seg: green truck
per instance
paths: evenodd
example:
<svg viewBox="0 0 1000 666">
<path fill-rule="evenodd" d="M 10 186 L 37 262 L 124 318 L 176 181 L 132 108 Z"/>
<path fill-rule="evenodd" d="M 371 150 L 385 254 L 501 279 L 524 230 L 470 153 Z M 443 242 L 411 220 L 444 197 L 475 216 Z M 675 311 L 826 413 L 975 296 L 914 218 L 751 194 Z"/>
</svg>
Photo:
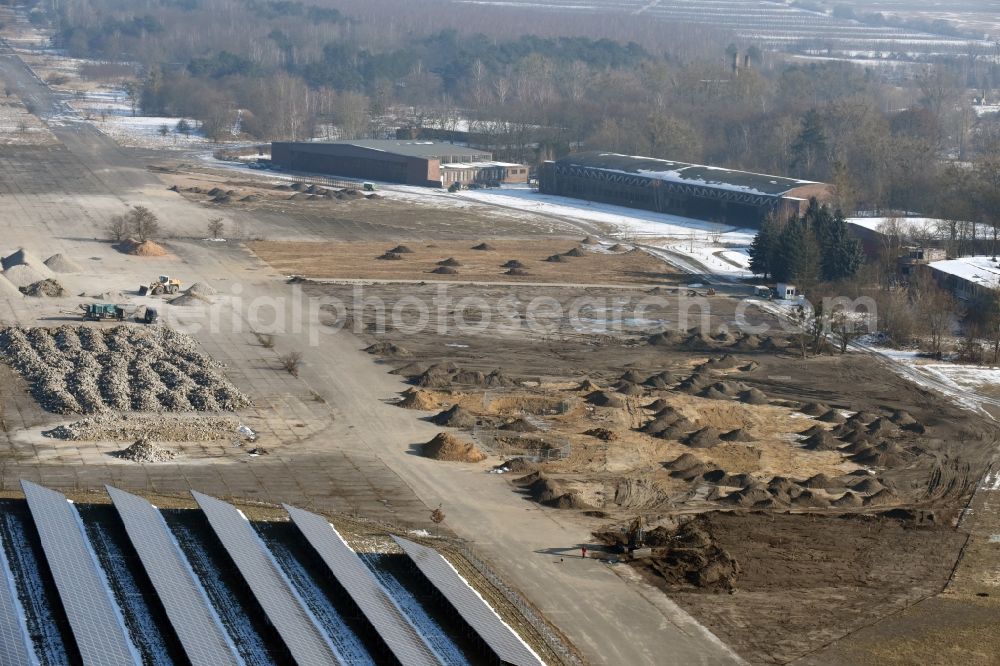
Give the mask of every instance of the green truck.
<svg viewBox="0 0 1000 666">
<path fill-rule="evenodd" d="M 159 314 L 155 308 L 147 306 L 142 308 L 142 317 L 138 314 L 140 309 L 135 306 L 129 306 L 105 303 L 97 303 L 95 304 L 81 304 L 80 308 L 83 312 L 83 319 L 91 321 L 110 320 L 124 321 L 130 315 L 135 315 L 135 320 L 147 324 L 156 323 Z"/>
</svg>

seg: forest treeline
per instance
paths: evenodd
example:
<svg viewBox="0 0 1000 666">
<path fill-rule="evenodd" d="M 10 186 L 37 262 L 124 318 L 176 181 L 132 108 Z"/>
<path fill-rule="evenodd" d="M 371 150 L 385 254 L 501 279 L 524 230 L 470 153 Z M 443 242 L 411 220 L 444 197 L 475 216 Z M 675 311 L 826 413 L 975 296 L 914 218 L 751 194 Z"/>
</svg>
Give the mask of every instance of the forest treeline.
<svg viewBox="0 0 1000 666">
<path fill-rule="evenodd" d="M 983 207 L 1000 188 L 996 158 L 1000 127 L 996 115 L 977 116 L 969 103 L 968 89 L 990 92 L 1000 87 L 1000 65 L 985 58 L 961 58 L 899 75 L 840 62 L 788 60 L 705 27 L 657 23 L 654 30 L 640 18 L 534 13 L 529 26 L 523 13 L 425 0 L 363 2 L 359 0 L 153 0 L 140 4 L 125 0 L 37 0 L 57 27 L 56 44 L 76 56 L 135 63 L 139 82 L 129 88 L 138 112 L 196 118 L 209 136 L 228 137 L 234 128 L 256 140 L 384 136 L 403 108 L 410 123 L 456 130 L 465 120 L 506 158 L 532 163 L 578 149 L 608 150 L 802 177 L 836 184 L 842 210 L 901 210 L 943 215 L 942 207 L 957 207 L 982 220 L 990 215 Z"/>
</svg>

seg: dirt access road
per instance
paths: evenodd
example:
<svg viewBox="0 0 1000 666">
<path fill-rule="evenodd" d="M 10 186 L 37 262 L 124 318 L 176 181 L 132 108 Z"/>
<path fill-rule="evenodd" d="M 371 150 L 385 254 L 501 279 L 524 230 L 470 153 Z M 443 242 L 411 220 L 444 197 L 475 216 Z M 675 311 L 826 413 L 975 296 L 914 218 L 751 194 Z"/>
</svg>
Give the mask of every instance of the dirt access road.
<svg viewBox="0 0 1000 666">
<path fill-rule="evenodd" d="M 443 504 L 451 530 L 470 540 L 487 559 L 549 617 L 593 663 L 722 664 L 740 660 L 661 594 L 624 580 L 600 563 L 563 557 L 590 539 L 586 529 L 562 521 L 553 511 L 532 507 L 511 494 L 502 480 L 457 466 L 421 459 L 410 454 L 411 445 L 430 438 L 432 428 L 384 402 L 405 387 L 359 350 L 360 343 L 350 335 L 324 337 L 318 346 L 308 346 L 307 332 L 280 336 L 274 352 L 260 349 L 244 319 L 242 327 L 196 333 L 206 351 L 228 365 L 230 378 L 259 404 L 257 416 L 284 452 L 252 464 L 226 458 L 143 466 L 110 465 L 102 461 L 100 449 L 84 451 L 75 445 L 42 458 L 37 447 L 19 448 L 17 426 L 36 431 L 53 420 L 10 392 L 5 400 L 5 414 L 16 428 L 6 434 L 12 448 L 4 469 L 4 485 L 11 488 L 18 477 L 32 478 L 55 488 L 81 490 L 107 484 L 174 494 L 191 487 L 211 493 L 283 501 L 329 510 L 347 510 L 413 525 L 426 526 L 427 507 Z M 171 237 L 199 238 L 213 213 L 172 193 L 138 161 L 86 124 L 64 117 L 65 107 L 11 55 L 0 57 L 0 76 L 36 105 L 62 144 L 58 147 L 0 151 L 2 178 L 9 188 L 0 199 L 4 243 L 46 256 L 55 251 L 89 259 L 87 281 L 125 289 L 162 272 L 224 286 L 240 284 L 243 299 L 288 297 L 285 281 L 241 250 L 192 240 L 170 240 L 171 255 L 153 260 L 120 255 L 99 240 L 106 218 L 133 202 L 148 205 L 162 218 Z M 59 321 L 64 304 L 24 300 L 4 302 L 0 318 L 24 325 Z M 273 354 L 290 349 L 302 350 L 305 363 L 298 379 L 273 371 Z M 196 308 L 179 317 L 180 322 L 201 320 Z M 248 216 L 246 229 L 265 225 Z M 233 300 L 221 304 L 237 313 Z"/>
</svg>

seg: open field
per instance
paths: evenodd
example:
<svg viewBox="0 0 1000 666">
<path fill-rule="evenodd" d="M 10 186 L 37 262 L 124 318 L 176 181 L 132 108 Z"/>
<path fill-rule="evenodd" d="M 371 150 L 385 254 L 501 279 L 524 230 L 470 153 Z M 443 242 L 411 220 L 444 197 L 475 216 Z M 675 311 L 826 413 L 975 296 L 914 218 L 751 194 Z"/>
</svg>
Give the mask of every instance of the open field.
<svg viewBox="0 0 1000 666">
<path fill-rule="evenodd" d="M 487 242 L 438 241 L 402 246 L 407 252 L 397 253 L 390 251 L 398 246 L 382 243 L 321 243 L 253 242 L 248 245 L 260 258 L 282 273 L 318 279 L 439 280 L 510 282 L 549 282 L 573 284 L 603 284 L 614 283 L 651 285 L 677 282 L 677 272 L 659 260 L 636 248 L 620 244 L 581 243 L 579 238 L 549 238 L 533 240 L 491 239 Z"/>
</svg>

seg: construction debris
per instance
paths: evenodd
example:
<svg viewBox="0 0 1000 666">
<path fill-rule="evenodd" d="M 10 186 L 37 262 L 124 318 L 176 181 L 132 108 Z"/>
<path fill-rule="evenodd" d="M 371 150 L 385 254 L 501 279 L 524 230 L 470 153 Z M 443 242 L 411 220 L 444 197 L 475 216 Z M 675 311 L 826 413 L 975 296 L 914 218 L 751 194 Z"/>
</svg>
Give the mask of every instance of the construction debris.
<svg viewBox="0 0 1000 666">
<path fill-rule="evenodd" d="M 125 449 L 116 452 L 112 455 L 121 459 L 139 463 L 152 463 L 167 462 L 171 460 L 176 456 L 175 452 L 160 447 L 145 438 L 141 438 Z"/>
</svg>

